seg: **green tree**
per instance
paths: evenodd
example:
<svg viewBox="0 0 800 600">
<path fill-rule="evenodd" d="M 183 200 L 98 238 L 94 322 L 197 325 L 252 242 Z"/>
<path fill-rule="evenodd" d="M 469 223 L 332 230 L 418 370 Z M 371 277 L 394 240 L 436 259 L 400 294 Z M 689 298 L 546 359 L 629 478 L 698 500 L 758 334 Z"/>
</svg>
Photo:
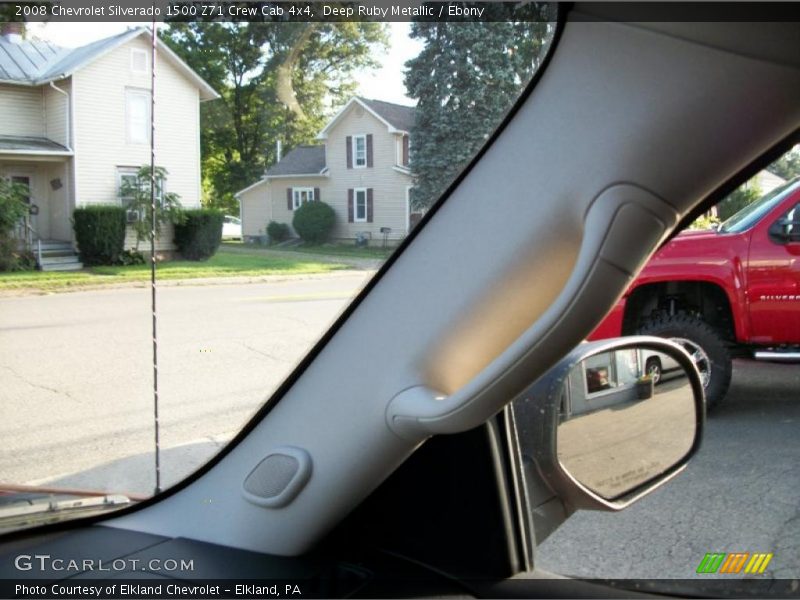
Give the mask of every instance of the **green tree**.
<svg viewBox="0 0 800 600">
<path fill-rule="evenodd" d="M 12 271 L 33 268 L 32 258 L 29 252 L 20 249 L 18 240 L 14 239 L 14 229 L 29 212 L 29 207 L 25 200 L 28 193 L 27 187 L 0 176 L 0 271 Z"/>
<path fill-rule="evenodd" d="M 172 24 L 161 34 L 164 41 L 221 95 L 221 99 L 201 105 L 201 135 L 205 204 L 235 214 L 237 207 L 232 194 L 258 179 L 266 168 L 276 161 L 276 141 L 280 140 L 286 152 L 298 144 L 311 143 L 333 108 L 342 104 L 354 93 L 356 86 L 353 76 L 356 70 L 376 67 L 375 53 L 387 45 L 386 27 L 378 23 L 331 22 L 327 23 L 253 22 L 242 23 L 193 22 Z"/>
<path fill-rule="evenodd" d="M 4 177 L 0 177 L 0 236 L 9 238 L 15 226 L 29 213 L 29 208 L 25 201 L 28 193 L 27 187 L 21 184 L 12 182 L 11 180 Z"/>
<path fill-rule="evenodd" d="M 140 242 L 151 240 L 152 227 L 152 203 L 151 192 L 152 182 L 155 181 L 156 219 L 156 236 L 160 235 L 162 226 L 167 223 L 180 223 L 183 219 L 183 213 L 179 194 L 165 191 L 165 187 L 168 173 L 165 168 L 157 166 L 152 172 L 150 165 L 142 165 L 134 177 L 124 179 L 120 187 L 120 196 L 128 209 L 139 211 L 140 218 L 133 224 L 137 237 L 136 251 Z M 151 177 L 151 173 L 155 173 L 155 178 Z"/>
<path fill-rule="evenodd" d="M 477 152 L 500 122 L 539 65 L 552 33 L 552 23 L 547 23 L 547 6 L 534 4 L 513 5 L 505 3 L 487 6 L 492 22 L 413 22 L 410 36 L 424 41 L 424 48 L 418 56 L 406 63 L 405 83 L 409 97 L 419 99 L 411 134 L 410 166 L 416 178 L 412 193 L 412 203 L 418 208 L 428 207 Z"/>
<path fill-rule="evenodd" d="M 785 154 L 766 168 L 771 172 L 786 180 L 790 180 L 800 176 L 800 150 L 796 147 Z"/>
<path fill-rule="evenodd" d="M 746 184 L 741 186 L 718 203 L 717 208 L 718 219 L 724 221 L 742 209 L 761 197 L 762 193 L 756 185 L 750 184 Z"/>
</svg>

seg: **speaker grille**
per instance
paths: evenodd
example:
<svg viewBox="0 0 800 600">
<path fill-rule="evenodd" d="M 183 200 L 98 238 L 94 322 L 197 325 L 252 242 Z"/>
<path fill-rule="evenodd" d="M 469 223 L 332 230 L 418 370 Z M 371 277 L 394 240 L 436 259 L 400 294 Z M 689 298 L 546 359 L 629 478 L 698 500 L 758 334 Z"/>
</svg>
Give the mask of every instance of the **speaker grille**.
<svg viewBox="0 0 800 600">
<path fill-rule="evenodd" d="M 272 454 L 264 459 L 250 474 L 244 482 L 244 488 L 246 492 L 262 498 L 273 498 L 282 493 L 288 486 L 299 470 L 300 465 L 298 460 L 294 457 L 283 454 Z"/>
</svg>

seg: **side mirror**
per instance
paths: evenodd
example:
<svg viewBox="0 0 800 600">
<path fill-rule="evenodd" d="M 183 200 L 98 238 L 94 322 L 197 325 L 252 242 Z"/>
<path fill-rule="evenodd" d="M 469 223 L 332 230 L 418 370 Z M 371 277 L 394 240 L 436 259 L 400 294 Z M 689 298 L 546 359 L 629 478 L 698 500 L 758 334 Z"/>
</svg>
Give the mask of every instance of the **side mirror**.
<svg viewBox="0 0 800 600">
<path fill-rule="evenodd" d="M 794 220 L 787 218 L 781 218 L 774 222 L 768 229 L 768 235 L 773 242 L 780 244 L 784 244 L 792 242 L 800 242 L 800 221 Z"/>
<path fill-rule="evenodd" d="M 529 388 L 527 392 L 513 402 L 510 409 L 522 471 L 522 479 L 526 479 L 527 501 L 536 521 L 536 510 L 556 495 L 564 505 L 566 514 L 576 509 L 620 510 L 677 475 L 700 446 L 705 418 L 705 398 L 699 372 L 686 351 L 679 345 L 663 338 L 635 336 L 582 344 Z"/>
</svg>

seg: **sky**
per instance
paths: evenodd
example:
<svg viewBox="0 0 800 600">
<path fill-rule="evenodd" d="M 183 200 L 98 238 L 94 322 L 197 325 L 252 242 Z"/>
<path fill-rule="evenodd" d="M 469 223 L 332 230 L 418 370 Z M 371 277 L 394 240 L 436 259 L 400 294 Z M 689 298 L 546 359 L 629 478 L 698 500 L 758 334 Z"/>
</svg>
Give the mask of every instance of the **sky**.
<svg viewBox="0 0 800 600">
<path fill-rule="evenodd" d="M 371 73 L 362 71 L 355 76 L 359 86 L 359 95 L 369 98 L 409 105 L 416 103 L 406 96 L 403 81 L 404 63 L 418 54 L 422 47 L 421 43 L 408 37 L 410 23 L 389 23 L 390 47 L 386 53 L 378 57 L 383 67 Z M 77 47 L 124 31 L 130 27 L 149 26 L 149 22 L 136 23 L 128 22 L 123 23 L 103 22 L 75 22 L 71 23 L 51 22 L 49 23 L 29 23 L 29 33 L 63 47 Z"/>
</svg>

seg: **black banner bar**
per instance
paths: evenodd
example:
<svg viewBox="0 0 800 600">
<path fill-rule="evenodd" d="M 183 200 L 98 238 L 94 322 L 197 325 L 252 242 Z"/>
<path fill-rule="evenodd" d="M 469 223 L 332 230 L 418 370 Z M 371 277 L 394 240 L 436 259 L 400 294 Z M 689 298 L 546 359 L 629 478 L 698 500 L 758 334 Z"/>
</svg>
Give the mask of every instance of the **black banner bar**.
<svg viewBox="0 0 800 600">
<path fill-rule="evenodd" d="M 67 22 L 103 21 L 120 22 L 164 21 L 291 22 L 373 21 L 388 22 L 422 21 L 431 22 L 486 22 L 516 20 L 554 20 L 557 12 L 553 2 L 551 10 L 543 11 L 532 3 L 491 1 L 477 2 L 422 2 L 414 0 L 338 2 L 220 2 L 202 0 L 179 2 L 128 0 L 95 0 L 11 2 L 0 0 L 0 20 Z M 629 22 L 800 22 L 800 2 L 589 2 L 584 4 L 586 12 L 576 11 L 571 18 L 581 20 L 607 20 Z"/>
</svg>

